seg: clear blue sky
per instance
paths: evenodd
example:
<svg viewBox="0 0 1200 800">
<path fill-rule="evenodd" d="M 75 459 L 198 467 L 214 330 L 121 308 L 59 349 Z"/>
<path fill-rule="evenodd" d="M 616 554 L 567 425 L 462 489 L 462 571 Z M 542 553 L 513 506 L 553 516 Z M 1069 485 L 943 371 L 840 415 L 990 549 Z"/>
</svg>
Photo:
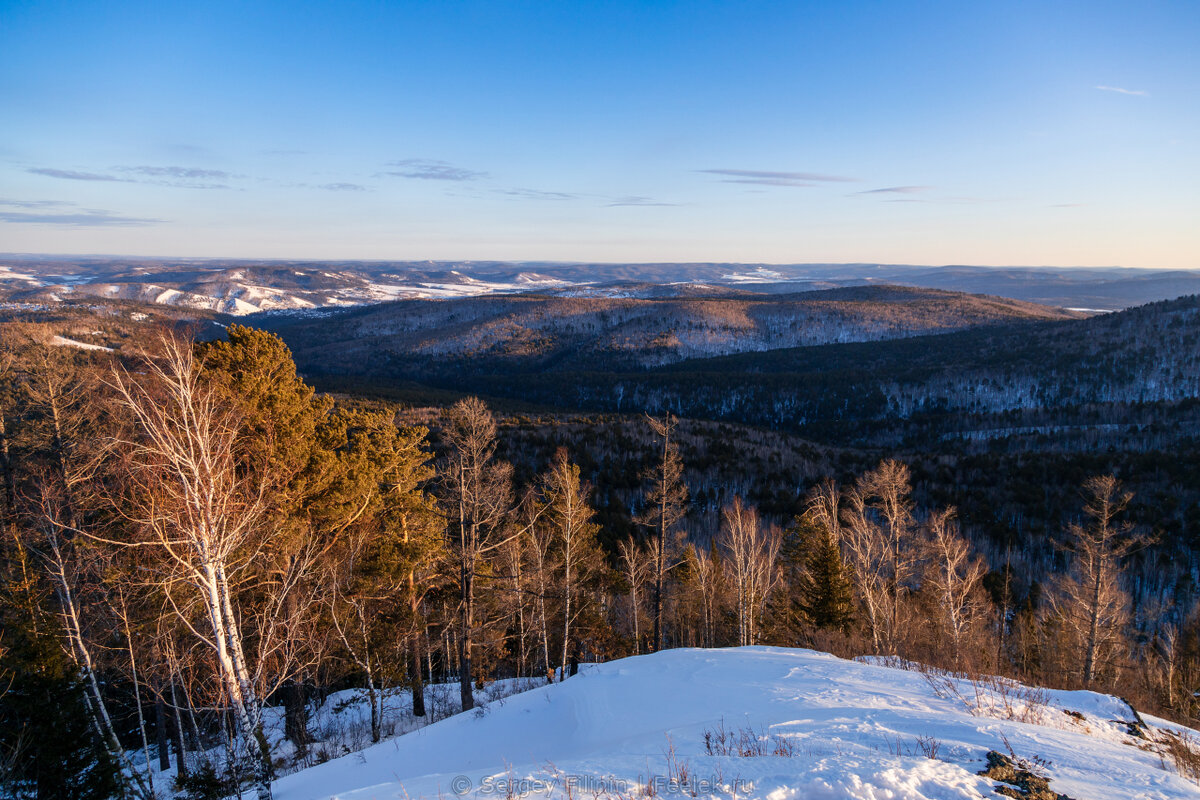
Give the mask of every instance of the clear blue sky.
<svg viewBox="0 0 1200 800">
<path fill-rule="evenodd" d="M 1200 267 L 1200 2 L 670 2 L 200 2 L 0 2 L 0 251 L 299 258 L 498 259 L 1026 264 Z"/>
</svg>

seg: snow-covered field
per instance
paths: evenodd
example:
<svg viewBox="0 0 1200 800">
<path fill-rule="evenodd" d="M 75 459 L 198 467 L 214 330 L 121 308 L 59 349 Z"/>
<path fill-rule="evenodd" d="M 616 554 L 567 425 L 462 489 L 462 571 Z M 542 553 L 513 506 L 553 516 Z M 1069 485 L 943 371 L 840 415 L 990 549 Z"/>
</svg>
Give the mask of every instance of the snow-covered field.
<svg viewBox="0 0 1200 800">
<path fill-rule="evenodd" d="M 1200 787 L 1177 774 L 1146 740 L 1128 734 L 1133 713 L 1122 700 L 1092 693 L 1031 690 L 1003 682 L 977 683 L 802 650 L 755 647 L 723 650 L 675 650 L 584 667 L 578 676 L 501 700 L 278 780 L 275 796 L 280 800 L 351 800 L 546 797 L 585 800 L 636 800 L 662 797 L 897 800 L 995 798 L 996 782 L 978 775 L 990 750 L 1013 755 L 1050 779 L 1050 788 L 1078 800 L 1200 798 Z M 1151 735 L 1166 722 L 1147 717 Z"/>
</svg>

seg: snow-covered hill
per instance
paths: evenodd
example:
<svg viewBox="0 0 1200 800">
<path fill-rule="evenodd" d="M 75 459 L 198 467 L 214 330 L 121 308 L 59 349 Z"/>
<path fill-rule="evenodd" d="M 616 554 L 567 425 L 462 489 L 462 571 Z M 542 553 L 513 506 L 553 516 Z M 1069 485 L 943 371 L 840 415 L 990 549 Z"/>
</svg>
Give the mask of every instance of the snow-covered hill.
<svg viewBox="0 0 1200 800">
<path fill-rule="evenodd" d="M 56 302 L 73 297 L 127 300 L 240 315 L 267 311 L 303 313 L 309 309 L 354 306 L 404 299 L 439 299 L 532 292 L 588 297 L 636 297 L 691 296 L 716 292 L 784 293 L 863 285 L 899 285 L 1002 296 L 1058 307 L 1114 310 L 1200 291 L 1200 272 L 1109 268 L 991 267 L 838 264 L 628 263 L 624 264 L 472 261 L 260 261 L 237 259 L 168 259 L 0 254 L 0 292 L 19 302 Z"/>
<path fill-rule="evenodd" d="M 280 800 L 359 800 L 515 796 L 618 800 L 659 797 L 904 800 L 994 798 L 997 781 L 979 775 L 991 750 L 1049 779 L 1051 790 L 1079 800 L 1159 800 L 1200 797 L 1200 787 L 1180 776 L 1150 740 L 1172 726 L 1147 717 L 1148 730 L 1137 728 L 1135 714 L 1122 700 L 1092 693 L 1032 690 L 1005 682 L 971 682 L 802 650 L 745 648 L 722 650 L 675 650 L 587 667 L 564 683 L 538 688 L 280 779 L 275 796 Z"/>
</svg>

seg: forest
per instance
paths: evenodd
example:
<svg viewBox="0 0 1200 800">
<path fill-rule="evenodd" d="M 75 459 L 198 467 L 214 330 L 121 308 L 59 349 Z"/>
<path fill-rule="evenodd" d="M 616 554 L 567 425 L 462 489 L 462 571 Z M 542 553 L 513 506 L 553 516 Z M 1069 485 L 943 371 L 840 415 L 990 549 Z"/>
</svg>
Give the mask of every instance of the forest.
<svg viewBox="0 0 1200 800">
<path fill-rule="evenodd" d="M 302 370 L 322 389 L 418 399 L 434 389 L 478 393 L 542 408 L 609 413 L 670 413 L 687 418 L 728 421 L 795 433 L 826 444 L 844 447 L 928 449 L 945 440 L 952 451 L 976 442 L 1010 439 L 1013 433 L 1049 438 L 1064 448 L 1142 450 L 1168 446 L 1200 434 L 1195 399 L 1200 391 L 1200 338 L 1196 334 L 1200 297 L 1187 296 L 1080 320 L 996 315 L 987 298 L 957 296 L 976 317 L 971 325 L 955 324 L 954 313 L 934 327 L 921 315 L 930 298 L 912 290 L 872 286 L 870 303 L 835 292 L 814 292 L 789 308 L 800 317 L 809 344 L 796 347 L 786 335 L 725 355 L 684 355 L 681 342 L 695 335 L 715 348 L 730 329 L 714 311 L 696 331 L 684 325 L 663 325 L 671 334 L 654 341 L 586 339 L 588 349 L 572 350 L 565 326 L 582 325 L 573 314 L 547 323 L 512 314 L 480 326 L 458 307 L 451 322 L 427 340 L 404 329 L 422 314 L 422 304 L 394 304 L 313 318 L 264 318 L 256 321 L 288 341 Z M 840 318 L 833 326 L 813 313 L 811 295 L 826 297 L 827 313 Z M 770 330 L 770 319 L 759 317 L 750 331 Z M 463 343 L 482 338 L 491 344 L 470 350 Z M 736 316 L 735 302 L 726 300 L 721 313 Z M 1025 450 L 1045 450 L 1047 442 L 1037 442 Z"/>
<path fill-rule="evenodd" d="M 671 648 L 776 645 L 917 662 L 964 675 L 1003 675 L 1047 687 L 1092 689 L 1121 695 L 1139 710 L 1194 724 L 1200 680 L 1198 461 L 1190 441 L 1173 440 L 1172 458 L 1135 449 L 1102 452 L 855 448 L 812 443 L 784 430 L 676 417 L 669 404 L 617 414 L 535 413 L 448 390 L 439 405 L 415 405 L 341 391 L 318 393 L 301 375 L 286 344 L 274 334 L 233 324 L 222 339 L 204 342 L 165 327 L 118 351 L 57 345 L 37 325 L 8 324 L 0 332 L 0 526 L 0 797 L 219 797 L 238 790 L 269 799 L 274 778 L 333 756 L 310 730 L 310 710 L 333 692 L 353 690 L 368 707 L 370 742 L 397 730 L 387 700 L 403 694 L 414 719 L 477 708 L 479 690 L 503 679 L 569 680 L 576 665 Z M 277 748 L 264 734 L 265 718 L 279 711 L 289 747 Z M 149 758 L 176 771 L 174 786 L 155 786 Z M 446 708 L 430 707 L 428 686 L 455 686 Z"/>
</svg>

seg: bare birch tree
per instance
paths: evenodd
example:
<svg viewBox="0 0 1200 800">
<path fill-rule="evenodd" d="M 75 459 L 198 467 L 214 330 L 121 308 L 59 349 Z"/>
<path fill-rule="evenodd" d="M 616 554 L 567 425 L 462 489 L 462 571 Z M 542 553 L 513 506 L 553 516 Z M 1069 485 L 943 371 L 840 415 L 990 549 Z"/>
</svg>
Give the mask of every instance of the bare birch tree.
<svg viewBox="0 0 1200 800">
<path fill-rule="evenodd" d="M 857 587 L 865 608 L 876 652 L 895 651 L 901 632 L 901 612 L 904 596 L 908 593 L 918 562 L 917 540 L 910 496 L 910 472 L 907 466 L 895 460 L 885 460 L 875 469 L 865 474 L 846 492 L 842 515 L 847 554 L 852 564 Z"/>
<path fill-rule="evenodd" d="M 930 565 L 928 579 L 937 601 L 942 631 L 950 639 L 954 670 L 960 669 L 964 644 L 971 627 L 986 613 L 987 605 L 979 595 L 979 589 L 987 568 L 985 561 L 979 556 L 971 557 L 969 544 L 961 534 L 954 518 L 957 510 L 950 508 L 933 512 L 928 521 Z"/>
<path fill-rule="evenodd" d="M 450 447 L 444 472 L 447 506 L 452 540 L 449 545 L 458 567 L 460 596 L 459 619 L 459 677 L 462 708 L 468 710 L 474 707 L 472 661 L 476 637 L 475 580 L 482 561 L 488 551 L 501 545 L 497 538 L 511 507 L 511 465 L 494 460 L 496 445 L 496 421 L 483 400 L 471 397 L 459 401 L 449 411 L 444 434 Z"/>
<path fill-rule="evenodd" d="M 633 537 L 629 537 L 618 541 L 618 556 L 621 574 L 625 581 L 629 598 L 631 623 L 635 654 L 641 654 L 641 630 L 640 626 L 641 610 L 641 589 L 646 579 L 649 566 L 648 555 Z"/>
<path fill-rule="evenodd" d="M 1052 597 L 1053 606 L 1078 643 L 1080 659 L 1080 680 L 1085 688 L 1090 687 L 1103 667 L 1109 666 L 1129 618 L 1129 596 L 1121 585 L 1122 567 L 1121 560 L 1133 549 L 1143 543 L 1144 538 L 1133 534 L 1129 526 L 1117 522 L 1117 518 L 1127 507 L 1133 495 L 1125 490 L 1113 474 L 1089 478 L 1083 485 L 1086 497 L 1084 511 L 1092 519 L 1088 525 L 1071 524 L 1068 530 L 1068 547 L 1073 553 L 1072 573 L 1062 581 L 1058 591 Z"/>
<path fill-rule="evenodd" d="M 765 528 L 759 518 L 756 509 L 745 505 L 740 497 L 735 497 L 732 503 L 722 510 L 722 539 L 725 549 L 729 554 L 730 572 L 735 586 L 740 647 L 752 644 L 756 641 L 756 626 L 761 604 L 765 601 L 776 579 L 776 562 L 780 545 L 780 538 L 777 532 Z"/>
<path fill-rule="evenodd" d="M 182 623 L 209 649 L 244 746 L 251 753 L 252 775 L 259 800 L 271 799 L 271 756 L 262 735 L 261 669 L 268 649 L 283 626 L 283 599 L 294 584 L 298 570 L 274 587 L 273 598 L 260 618 L 258 670 L 249 660 L 242 632 L 244 617 L 235 588 L 258 556 L 271 542 L 271 531 L 259 528 L 270 476 L 237 470 L 235 462 L 238 422 L 232 405 L 202 381 L 190 343 L 166 338 L 160 357 L 146 360 L 139 375 L 116 369 L 111 383 L 133 421 L 133 430 L 115 440 L 126 465 L 126 493 L 120 506 L 131 524 L 135 539 L 124 544 L 148 550 L 158 561 L 161 586 Z M 202 628 L 184 608 L 193 601 L 203 608 L 206 623 Z"/>
</svg>

